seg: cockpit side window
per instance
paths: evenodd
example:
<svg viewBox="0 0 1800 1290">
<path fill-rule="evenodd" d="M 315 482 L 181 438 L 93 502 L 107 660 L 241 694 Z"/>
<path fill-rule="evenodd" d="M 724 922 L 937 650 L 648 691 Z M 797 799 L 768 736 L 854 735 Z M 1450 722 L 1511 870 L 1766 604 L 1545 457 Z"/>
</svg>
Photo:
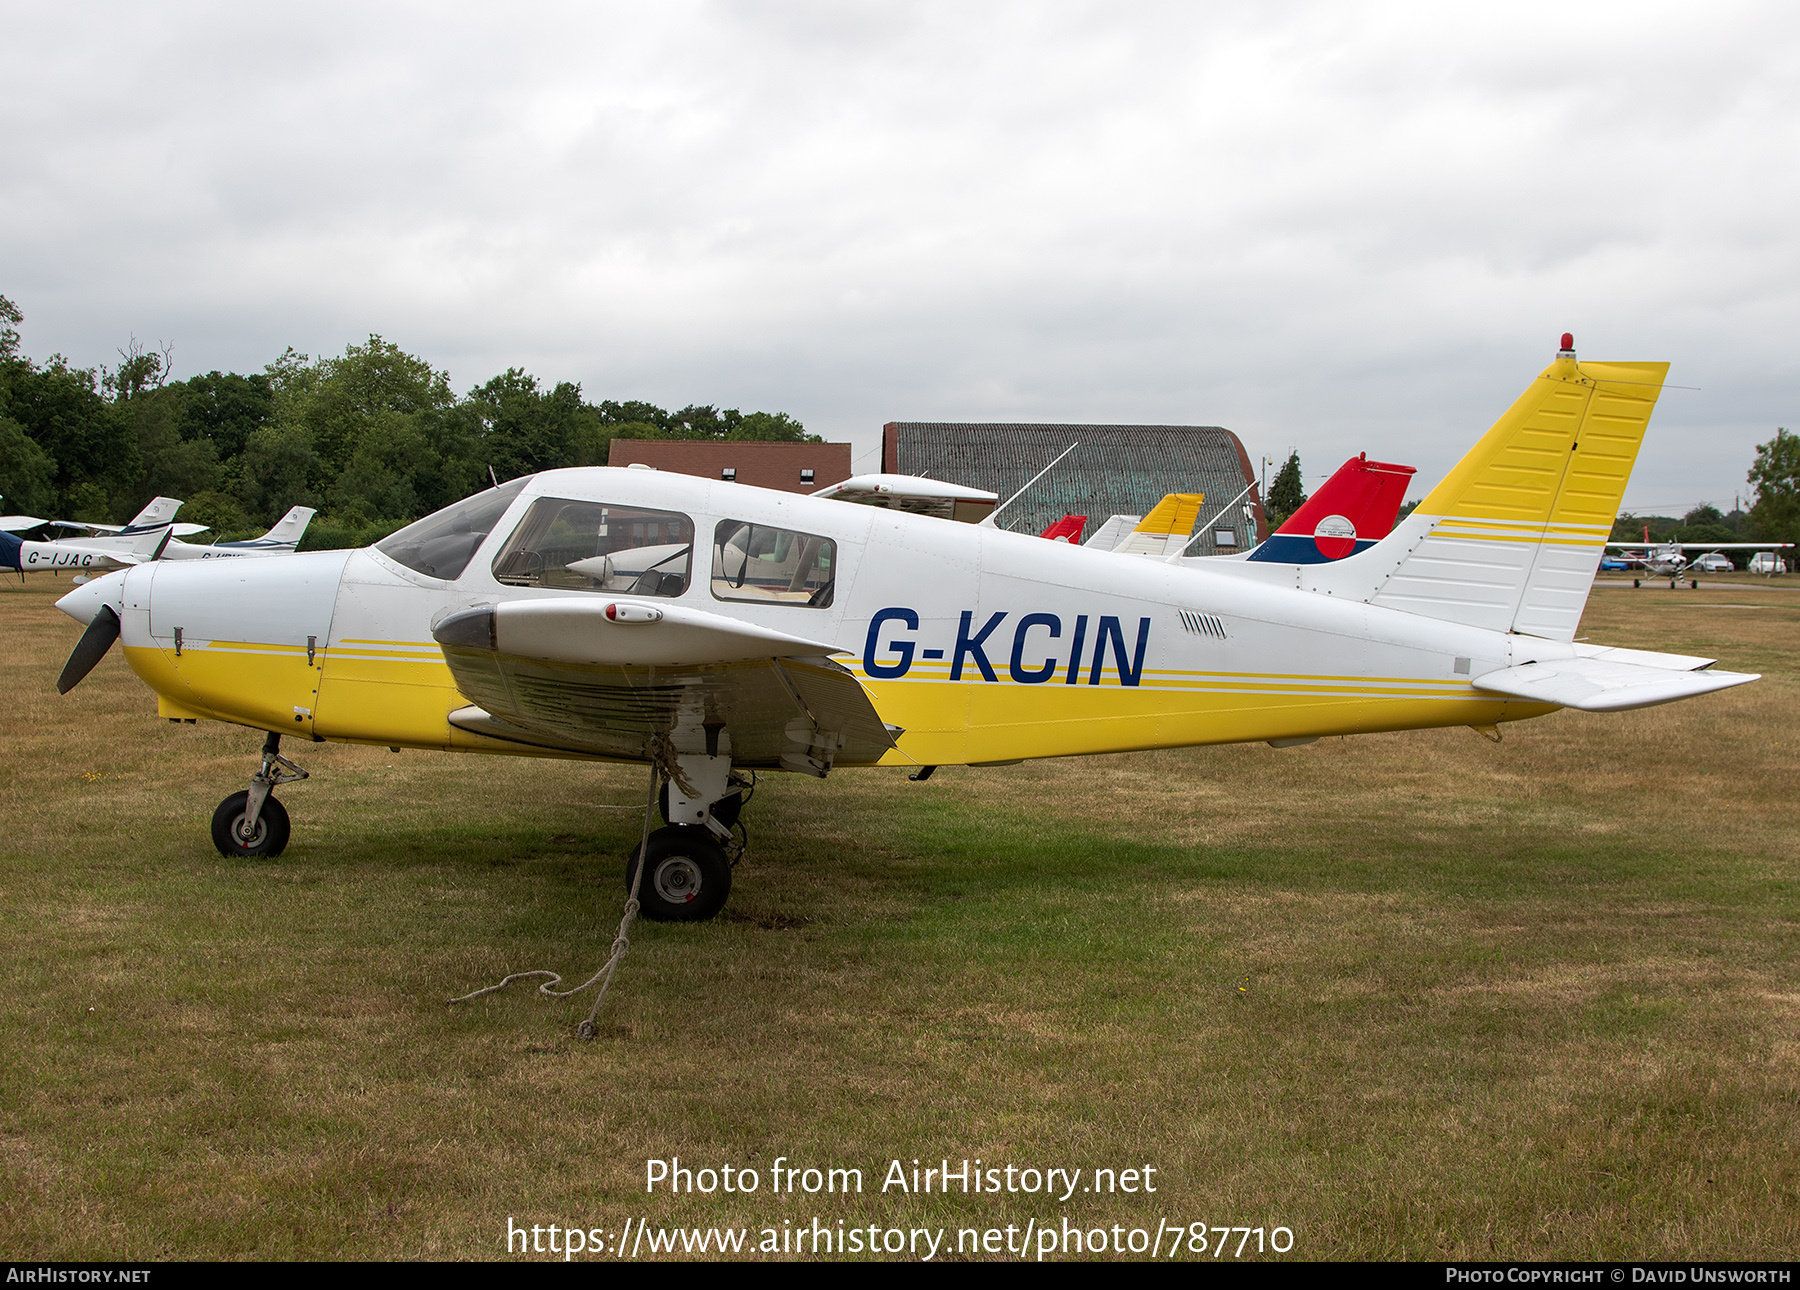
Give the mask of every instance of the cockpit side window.
<svg viewBox="0 0 1800 1290">
<path fill-rule="evenodd" d="M 691 573 L 694 525 L 685 514 L 544 496 L 534 501 L 492 564 L 494 579 L 507 586 L 622 593 L 645 596 L 675 597 L 686 591 Z"/>
<path fill-rule="evenodd" d="M 712 593 L 718 600 L 793 604 L 814 607 L 829 607 L 833 599 L 836 543 L 828 538 L 745 521 L 725 520 L 716 527 L 712 576 Z"/>
<path fill-rule="evenodd" d="M 529 481 L 529 475 L 479 493 L 424 517 L 377 543 L 375 548 L 397 563 L 430 577 L 452 581 L 461 576 L 472 556 Z"/>
</svg>

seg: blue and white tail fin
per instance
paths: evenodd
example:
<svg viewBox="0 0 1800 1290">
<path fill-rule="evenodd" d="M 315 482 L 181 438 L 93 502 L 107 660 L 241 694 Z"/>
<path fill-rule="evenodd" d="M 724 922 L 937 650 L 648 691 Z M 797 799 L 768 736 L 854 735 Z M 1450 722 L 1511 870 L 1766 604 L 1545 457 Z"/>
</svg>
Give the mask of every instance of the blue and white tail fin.
<svg viewBox="0 0 1800 1290">
<path fill-rule="evenodd" d="M 172 523 L 175 516 L 183 504 L 183 500 L 158 496 L 145 506 L 120 532 L 130 534 L 158 528 Z"/>
<path fill-rule="evenodd" d="M 284 550 L 291 553 L 296 548 L 311 520 L 318 513 L 314 508 L 295 506 L 263 535 L 257 538 L 239 542 L 217 543 L 219 547 L 273 551 Z"/>
</svg>

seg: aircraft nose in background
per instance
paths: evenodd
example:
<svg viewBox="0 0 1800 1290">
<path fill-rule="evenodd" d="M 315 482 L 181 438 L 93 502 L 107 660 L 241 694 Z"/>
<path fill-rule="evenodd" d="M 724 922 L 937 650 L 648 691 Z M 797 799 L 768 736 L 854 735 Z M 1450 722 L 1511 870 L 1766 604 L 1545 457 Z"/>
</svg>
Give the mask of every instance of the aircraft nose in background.
<svg viewBox="0 0 1800 1290">
<path fill-rule="evenodd" d="M 116 613 L 122 614 L 124 570 L 119 570 L 79 586 L 54 603 L 57 609 L 84 625 L 89 625 L 102 607 L 111 606 Z"/>
</svg>

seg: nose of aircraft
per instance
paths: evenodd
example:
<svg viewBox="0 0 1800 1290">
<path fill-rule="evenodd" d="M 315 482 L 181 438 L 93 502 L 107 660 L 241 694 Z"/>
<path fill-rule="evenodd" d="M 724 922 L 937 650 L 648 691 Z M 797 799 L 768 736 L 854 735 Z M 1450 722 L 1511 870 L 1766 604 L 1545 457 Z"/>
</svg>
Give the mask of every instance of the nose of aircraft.
<svg viewBox="0 0 1800 1290">
<path fill-rule="evenodd" d="M 83 584 L 55 602 L 55 607 L 78 622 L 88 626 L 102 607 L 110 607 L 121 617 L 123 606 L 123 583 L 127 570 L 119 570 Z"/>
</svg>

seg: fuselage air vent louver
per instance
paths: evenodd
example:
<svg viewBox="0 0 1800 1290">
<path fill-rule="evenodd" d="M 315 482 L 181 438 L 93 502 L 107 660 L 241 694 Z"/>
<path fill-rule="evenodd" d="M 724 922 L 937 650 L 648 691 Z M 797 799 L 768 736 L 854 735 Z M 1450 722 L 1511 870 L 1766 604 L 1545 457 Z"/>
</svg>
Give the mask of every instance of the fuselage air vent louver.
<svg viewBox="0 0 1800 1290">
<path fill-rule="evenodd" d="M 1184 628 L 1191 632 L 1223 640 L 1227 638 L 1227 632 L 1224 623 L 1216 616 L 1193 611 L 1181 610 L 1180 617 Z"/>
</svg>

